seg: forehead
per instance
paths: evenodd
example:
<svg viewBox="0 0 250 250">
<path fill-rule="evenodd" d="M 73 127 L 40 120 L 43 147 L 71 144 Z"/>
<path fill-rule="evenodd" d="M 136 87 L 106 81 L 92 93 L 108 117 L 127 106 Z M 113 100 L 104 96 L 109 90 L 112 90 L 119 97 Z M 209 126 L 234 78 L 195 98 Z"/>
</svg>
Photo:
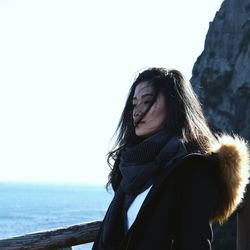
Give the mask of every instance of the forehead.
<svg viewBox="0 0 250 250">
<path fill-rule="evenodd" d="M 134 98 L 136 96 L 140 96 L 146 94 L 150 94 L 148 93 L 152 94 L 153 92 L 153 88 L 151 83 L 147 81 L 144 81 L 140 83 L 136 86 L 134 94 Z"/>
</svg>

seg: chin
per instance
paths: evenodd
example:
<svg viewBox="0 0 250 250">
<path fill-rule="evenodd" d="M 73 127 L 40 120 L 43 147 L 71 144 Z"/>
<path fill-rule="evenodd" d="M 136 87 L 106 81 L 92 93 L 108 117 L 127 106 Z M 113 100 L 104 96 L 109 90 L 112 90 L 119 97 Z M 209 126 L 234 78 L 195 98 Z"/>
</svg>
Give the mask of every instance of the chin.
<svg viewBox="0 0 250 250">
<path fill-rule="evenodd" d="M 138 129 L 139 130 L 135 130 L 136 137 L 137 136 L 142 138 L 146 138 L 154 134 L 154 132 L 152 131 L 141 131 Z"/>
</svg>

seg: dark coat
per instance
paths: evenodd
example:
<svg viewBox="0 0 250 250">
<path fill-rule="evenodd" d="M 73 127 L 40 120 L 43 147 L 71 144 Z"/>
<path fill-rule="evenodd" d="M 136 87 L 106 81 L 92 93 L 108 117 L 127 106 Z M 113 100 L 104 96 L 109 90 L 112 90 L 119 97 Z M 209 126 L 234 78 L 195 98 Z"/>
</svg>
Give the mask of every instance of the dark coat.
<svg viewBox="0 0 250 250">
<path fill-rule="evenodd" d="M 165 169 L 160 172 L 156 181 L 153 185 L 141 207 L 135 221 L 121 242 L 119 247 L 114 249 L 106 246 L 110 242 L 103 242 L 102 239 L 105 221 L 107 220 L 107 214 L 93 247 L 94 250 L 179 250 L 211 250 L 212 230 L 211 225 L 212 221 L 221 222 L 225 221 L 228 217 L 237 207 L 236 201 L 240 201 L 238 196 L 232 195 L 241 189 L 244 191 L 244 186 L 247 182 L 248 176 L 242 181 L 240 175 L 236 171 L 245 167 L 234 161 L 234 166 L 223 166 L 230 158 L 228 146 L 224 152 L 220 144 L 219 152 L 218 150 L 206 156 L 198 155 L 191 155 L 186 157 L 180 162 L 171 168 L 171 172 Z M 242 185 L 238 186 L 230 186 L 235 178 Z M 112 236 L 115 240 L 117 236 L 115 230 Z M 228 172 L 228 167 L 235 169 Z M 235 159 L 231 158 L 231 162 Z M 120 230 L 117 230 L 118 235 Z M 221 148 L 223 152 L 221 155 Z"/>
</svg>

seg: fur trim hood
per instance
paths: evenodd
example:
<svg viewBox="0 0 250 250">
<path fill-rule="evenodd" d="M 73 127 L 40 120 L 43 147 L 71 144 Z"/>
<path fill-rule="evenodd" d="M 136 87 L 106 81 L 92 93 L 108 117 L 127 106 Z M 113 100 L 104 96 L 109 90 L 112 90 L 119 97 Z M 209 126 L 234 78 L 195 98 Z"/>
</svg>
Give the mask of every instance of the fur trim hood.
<svg viewBox="0 0 250 250">
<path fill-rule="evenodd" d="M 247 185 L 249 181 L 250 173 L 250 161 L 249 148 L 247 142 L 242 138 L 236 135 L 231 136 L 227 134 L 223 134 L 217 137 L 217 143 L 212 145 L 209 151 L 211 155 L 212 154 L 216 154 L 219 159 L 219 172 L 220 186 L 219 185 L 220 198 L 219 199 L 220 203 L 213 219 L 213 221 L 221 224 L 226 221 L 233 212 L 237 209 L 238 205 L 242 202 Z"/>
</svg>

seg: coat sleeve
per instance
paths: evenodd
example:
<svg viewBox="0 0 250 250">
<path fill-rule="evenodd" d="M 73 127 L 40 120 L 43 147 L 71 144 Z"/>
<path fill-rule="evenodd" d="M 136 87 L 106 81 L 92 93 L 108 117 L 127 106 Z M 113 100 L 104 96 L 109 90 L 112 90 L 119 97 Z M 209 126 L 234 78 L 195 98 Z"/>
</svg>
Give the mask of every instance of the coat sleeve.
<svg viewBox="0 0 250 250">
<path fill-rule="evenodd" d="M 218 191 L 216 183 L 214 174 L 212 170 L 212 166 L 207 166 L 206 163 L 203 167 L 202 165 L 189 167 L 188 171 L 183 174 L 185 174 L 182 189 L 180 213 L 177 238 L 175 243 L 174 250 L 211 250 L 212 234 L 211 222 L 210 222 L 218 202 Z"/>
</svg>

